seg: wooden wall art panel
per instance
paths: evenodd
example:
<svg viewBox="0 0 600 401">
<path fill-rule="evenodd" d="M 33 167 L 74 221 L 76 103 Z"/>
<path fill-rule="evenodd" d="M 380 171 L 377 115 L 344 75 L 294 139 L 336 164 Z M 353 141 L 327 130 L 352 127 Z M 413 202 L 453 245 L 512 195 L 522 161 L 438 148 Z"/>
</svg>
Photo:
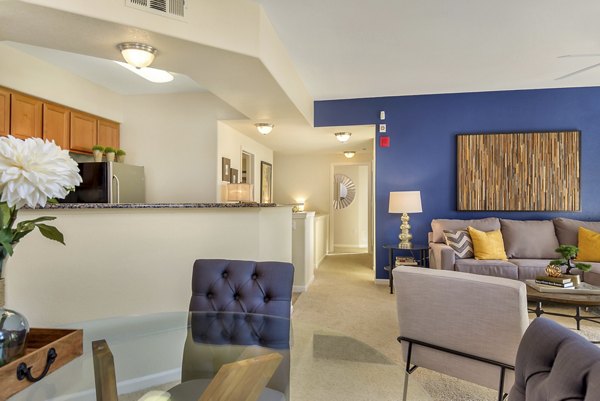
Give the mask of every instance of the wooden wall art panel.
<svg viewBox="0 0 600 401">
<path fill-rule="evenodd" d="M 464 211 L 580 211 L 580 132 L 576 131 L 560 132 L 484 134 L 457 134 L 457 210 Z"/>
</svg>

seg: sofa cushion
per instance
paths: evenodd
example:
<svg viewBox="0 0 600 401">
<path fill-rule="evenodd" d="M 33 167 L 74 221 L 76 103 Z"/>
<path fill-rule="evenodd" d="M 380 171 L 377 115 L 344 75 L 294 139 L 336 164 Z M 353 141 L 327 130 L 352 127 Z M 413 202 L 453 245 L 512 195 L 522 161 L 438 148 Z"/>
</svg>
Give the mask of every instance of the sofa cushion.
<svg viewBox="0 0 600 401">
<path fill-rule="evenodd" d="M 589 263 L 591 266 L 591 270 L 583 273 L 583 281 L 596 286 L 600 286 L 600 263 Z M 578 268 L 571 271 L 579 272 Z"/>
<path fill-rule="evenodd" d="M 486 260 L 464 259 L 457 259 L 455 262 L 455 270 L 462 272 L 493 276 L 509 278 L 514 279 L 518 279 L 518 273 L 516 264 L 501 260 Z"/>
<path fill-rule="evenodd" d="M 553 221 L 555 227 L 556 235 L 560 245 L 578 245 L 578 230 L 580 226 L 600 233 L 600 221 L 582 221 L 565 218 L 555 218 Z"/>
<path fill-rule="evenodd" d="M 468 231 L 473 243 L 473 247 L 475 256 L 475 259 L 482 260 L 496 260 L 500 259 L 504 260 L 507 259 L 504 249 L 504 244 L 501 231 L 497 230 L 487 232 L 481 231 L 469 226 Z"/>
<path fill-rule="evenodd" d="M 468 220 L 452 219 L 436 219 L 432 220 L 431 225 L 433 233 L 432 238 L 432 242 L 444 243 L 445 239 L 443 233 L 444 230 L 466 230 L 468 226 L 470 226 L 482 231 L 491 231 L 500 229 L 500 223 L 499 218 L 491 217 L 489 218 Z"/>
<path fill-rule="evenodd" d="M 600 262 L 600 233 L 587 229 L 583 227 L 579 227 L 578 236 L 578 242 L 579 252 L 577 256 L 577 261 L 582 260 L 594 262 Z"/>
<path fill-rule="evenodd" d="M 473 250 L 473 244 L 471 238 L 469 234 L 466 230 L 444 230 L 445 241 L 447 245 L 451 247 L 454 251 L 457 258 L 461 259 L 466 258 L 473 258 L 474 255 Z"/>
<path fill-rule="evenodd" d="M 518 279 L 520 280 L 533 279 L 537 276 L 541 276 L 546 275 L 545 270 L 551 259 L 510 259 L 510 262 L 518 266 Z"/>
<path fill-rule="evenodd" d="M 556 236 L 553 222 L 549 220 L 530 220 L 520 221 L 516 220 L 500 219 L 502 233 L 507 257 L 512 258 L 551 259 L 559 258 L 559 254 L 554 251 L 559 245 L 558 240 Z"/>
</svg>

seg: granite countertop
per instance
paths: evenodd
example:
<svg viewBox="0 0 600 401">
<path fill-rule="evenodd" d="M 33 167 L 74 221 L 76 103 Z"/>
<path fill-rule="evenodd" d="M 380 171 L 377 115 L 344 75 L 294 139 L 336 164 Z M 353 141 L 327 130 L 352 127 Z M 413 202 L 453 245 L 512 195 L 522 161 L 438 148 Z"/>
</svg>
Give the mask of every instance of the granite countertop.
<svg viewBox="0 0 600 401">
<path fill-rule="evenodd" d="M 45 209 L 153 209 L 176 208 L 247 208 L 270 207 L 275 207 L 278 205 L 274 203 L 122 203 L 118 204 L 98 203 L 60 203 L 58 204 L 47 204 Z"/>
</svg>

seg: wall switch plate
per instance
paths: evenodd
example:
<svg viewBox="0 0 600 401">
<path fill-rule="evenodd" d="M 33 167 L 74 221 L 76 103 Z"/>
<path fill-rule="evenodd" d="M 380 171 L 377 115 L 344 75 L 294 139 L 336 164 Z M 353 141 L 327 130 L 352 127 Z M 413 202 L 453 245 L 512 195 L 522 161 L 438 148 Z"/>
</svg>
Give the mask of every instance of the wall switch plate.
<svg viewBox="0 0 600 401">
<path fill-rule="evenodd" d="M 380 111 L 380 120 L 385 120 L 385 111 Z"/>
<path fill-rule="evenodd" d="M 381 133 L 385 133 L 386 131 L 386 124 L 379 124 L 379 132 Z"/>
</svg>

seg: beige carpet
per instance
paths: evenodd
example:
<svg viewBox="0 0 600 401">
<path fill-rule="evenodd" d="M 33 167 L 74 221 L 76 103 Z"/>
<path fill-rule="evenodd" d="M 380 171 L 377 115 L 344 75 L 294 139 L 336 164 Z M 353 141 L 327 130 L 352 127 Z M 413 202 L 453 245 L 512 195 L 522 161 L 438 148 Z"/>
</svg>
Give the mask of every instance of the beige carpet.
<svg viewBox="0 0 600 401">
<path fill-rule="evenodd" d="M 400 346 L 396 340 L 398 332 L 395 299 L 386 285 L 376 285 L 373 281 L 373 271 L 369 266 L 372 260 L 371 255 L 358 255 L 331 255 L 326 258 L 317 272 L 315 280 L 308 291 L 299 296 L 294 305 L 293 320 L 303 330 L 295 330 L 292 356 L 292 401 L 342 400 L 346 401 L 359 400 L 397 401 L 402 398 L 403 368 Z M 429 400 L 442 401 L 479 401 L 496 400 L 497 392 L 470 383 L 423 369 L 418 369 L 411 375 L 409 390 L 409 401 Z M 594 339 L 600 339 L 600 325 L 584 322 L 582 333 Z M 571 328 L 575 328 L 573 319 L 558 318 L 560 322 Z M 550 306 L 546 310 L 573 313 L 572 308 L 554 308 Z M 322 330 L 326 335 L 320 336 L 317 330 Z M 353 361 L 346 361 L 348 354 Z"/>
</svg>

